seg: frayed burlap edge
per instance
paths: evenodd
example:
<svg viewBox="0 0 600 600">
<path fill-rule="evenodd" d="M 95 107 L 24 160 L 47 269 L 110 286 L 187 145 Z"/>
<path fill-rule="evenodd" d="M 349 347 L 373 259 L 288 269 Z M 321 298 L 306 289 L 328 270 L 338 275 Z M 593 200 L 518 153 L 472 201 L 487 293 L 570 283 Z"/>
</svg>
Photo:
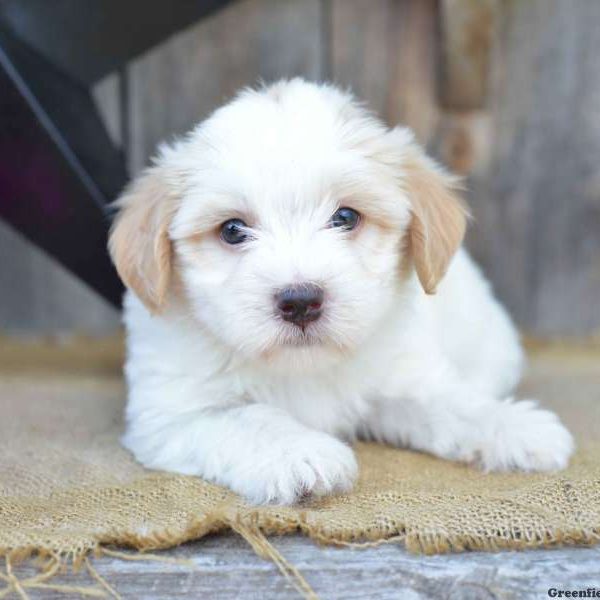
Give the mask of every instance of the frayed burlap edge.
<svg viewBox="0 0 600 600">
<path fill-rule="evenodd" d="M 194 568 L 194 561 L 151 554 L 151 551 L 172 548 L 187 542 L 200 539 L 208 534 L 232 530 L 248 542 L 257 555 L 274 563 L 282 574 L 304 598 L 315 600 L 319 598 L 298 569 L 288 562 L 268 539 L 267 535 L 281 535 L 299 532 L 321 544 L 362 549 L 375 547 L 385 544 L 402 544 L 413 553 L 435 554 L 452 552 L 473 551 L 522 550 L 537 548 L 549 548 L 568 545 L 591 546 L 600 543 L 600 528 L 564 530 L 549 528 L 545 531 L 522 531 L 509 538 L 485 536 L 453 536 L 438 532 L 424 533 L 401 528 L 394 532 L 373 529 L 349 536 L 335 537 L 307 523 L 303 511 L 299 511 L 296 518 L 274 518 L 252 509 L 241 510 L 234 506 L 205 515 L 190 525 L 185 532 L 172 533 L 165 531 L 144 538 L 125 531 L 79 548 L 65 548 L 47 547 L 43 544 L 20 548 L 0 548 L 0 555 L 4 560 L 4 569 L 0 569 L 0 582 L 7 584 L 0 592 L 0 600 L 13 592 L 23 600 L 29 600 L 28 590 L 44 590 L 67 593 L 76 593 L 86 597 L 122 597 L 95 569 L 90 558 L 108 556 L 124 560 L 150 560 L 177 564 Z M 51 583 L 54 577 L 70 569 L 76 571 L 85 568 L 96 585 L 83 587 Z M 21 580 L 15 575 L 14 567 L 26 560 L 34 561 L 40 572 L 33 576 Z M 131 548 L 134 552 L 119 551 L 116 547 Z"/>
<path fill-rule="evenodd" d="M 29 600 L 28 590 L 48 590 L 56 592 L 73 593 L 88 597 L 111 597 L 121 599 L 120 594 L 93 567 L 90 557 L 108 556 L 124 560 L 156 561 L 194 567 L 193 561 L 152 554 L 148 551 L 172 548 L 186 542 L 199 539 L 210 533 L 232 530 L 248 542 L 258 556 L 273 562 L 288 581 L 305 599 L 318 600 L 318 596 L 295 566 L 289 563 L 266 537 L 257 519 L 258 513 L 250 512 L 243 516 L 232 510 L 215 512 L 198 519 L 198 523 L 193 523 L 185 533 L 170 534 L 166 532 L 146 537 L 140 537 L 126 532 L 115 534 L 119 547 L 128 547 L 138 551 L 133 553 L 120 551 L 112 547 L 113 539 L 102 540 L 79 548 L 62 548 L 39 546 L 31 546 L 20 548 L 0 548 L 0 557 L 4 557 L 4 573 L 0 568 L 0 582 L 6 583 L 5 589 L 0 589 L 0 600 L 14 592 L 24 600 Z M 50 583 L 51 579 L 70 568 L 78 572 L 84 566 L 97 586 L 73 586 Z M 14 566 L 31 559 L 39 569 L 38 574 L 20 580 L 14 572 Z M 284 528 L 265 522 L 264 526 L 274 533 L 282 534 L 301 529 L 300 524 L 290 524 Z"/>
</svg>

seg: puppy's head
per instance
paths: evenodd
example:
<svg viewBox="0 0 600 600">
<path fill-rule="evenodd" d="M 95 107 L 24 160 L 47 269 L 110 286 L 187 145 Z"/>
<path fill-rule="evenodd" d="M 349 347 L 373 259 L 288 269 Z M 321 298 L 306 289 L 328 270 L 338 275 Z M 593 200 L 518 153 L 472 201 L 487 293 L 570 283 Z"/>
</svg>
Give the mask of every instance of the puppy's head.
<svg viewBox="0 0 600 600">
<path fill-rule="evenodd" d="M 347 95 L 331 87 L 292 80 L 258 91 L 245 91 L 178 142 L 162 149 L 154 164 L 119 199 L 120 210 L 110 236 L 110 251 L 121 278 L 154 314 L 162 312 L 172 297 L 174 279 L 181 283 L 186 311 L 219 341 L 243 357 L 269 364 L 323 366 L 352 352 L 370 335 L 394 306 L 402 288 L 413 285 L 414 273 L 425 293 L 434 293 L 464 235 L 467 210 L 455 193 L 455 180 L 424 155 L 407 129 L 388 130 Z"/>
</svg>

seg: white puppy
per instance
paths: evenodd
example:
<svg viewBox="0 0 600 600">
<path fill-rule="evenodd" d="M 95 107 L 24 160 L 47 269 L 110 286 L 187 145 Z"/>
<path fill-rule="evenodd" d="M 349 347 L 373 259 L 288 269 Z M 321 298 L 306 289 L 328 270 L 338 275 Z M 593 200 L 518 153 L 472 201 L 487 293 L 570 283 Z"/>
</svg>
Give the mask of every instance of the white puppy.
<svg viewBox="0 0 600 600">
<path fill-rule="evenodd" d="M 443 458 L 477 464 L 485 470 L 551 470 L 564 468 L 573 450 L 572 437 L 555 416 L 530 401 L 515 402 L 507 396 L 518 381 L 523 357 L 514 327 L 477 267 L 460 247 L 468 214 L 456 193 L 456 180 L 424 155 L 407 129 L 388 129 L 347 94 L 332 87 L 295 79 L 256 91 L 245 91 L 182 139 L 161 149 L 153 164 L 122 196 L 110 240 L 111 255 L 126 286 L 125 321 L 128 332 L 127 376 L 129 391 L 125 444 L 146 467 L 196 475 L 229 487 L 254 503 L 291 503 L 308 494 L 317 495 L 350 490 L 358 470 L 349 442 L 358 436 L 431 453 Z"/>
</svg>

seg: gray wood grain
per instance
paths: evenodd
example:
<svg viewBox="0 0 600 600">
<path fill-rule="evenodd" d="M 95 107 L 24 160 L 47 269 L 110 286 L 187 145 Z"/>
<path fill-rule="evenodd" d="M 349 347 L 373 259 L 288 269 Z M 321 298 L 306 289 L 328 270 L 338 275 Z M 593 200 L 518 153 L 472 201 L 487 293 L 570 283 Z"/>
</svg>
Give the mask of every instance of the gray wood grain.
<svg viewBox="0 0 600 600">
<path fill-rule="evenodd" d="M 398 545 L 385 545 L 375 549 L 347 549 L 319 546 L 305 538 L 295 535 L 270 539 L 285 558 L 298 568 L 322 600 L 361 598 L 377 600 L 481 600 L 538 599 L 547 597 L 548 588 L 575 589 L 600 586 L 600 547 L 493 553 L 476 552 L 456 555 L 430 556 L 411 555 Z M 191 559 L 194 567 L 149 561 L 125 561 L 108 557 L 93 560 L 94 567 L 125 599 L 152 600 L 171 598 L 212 598 L 223 600 L 241 598 L 250 600 L 289 599 L 300 598 L 299 594 L 280 574 L 275 565 L 256 556 L 244 540 L 232 534 L 206 537 L 208 538 L 162 553 L 166 557 Z M 71 585 L 90 585 L 92 581 L 84 571 L 77 574 L 62 575 L 53 582 Z M 32 598 L 61 599 L 65 596 L 51 592 L 31 592 Z M 35 571 L 30 567 L 19 567 L 17 574 L 21 577 L 31 576 Z"/>
<path fill-rule="evenodd" d="M 467 0 L 443 0 L 440 5 L 439 19 L 441 52 L 440 78 L 441 102 L 445 108 L 457 110 L 470 110 L 483 108 L 487 97 L 488 79 L 490 68 L 490 52 L 494 29 L 494 22 L 497 11 L 497 0 L 481 0 L 474 2 Z"/>
<path fill-rule="evenodd" d="M 116 331 L 119 325 L 119 316 L 116 310 L 74 276 L 23 237 L 0 220 L 0 334 L 32 336 L 70 334 L 106 335 Z"/>
<path fill-rule="evenodd" d="M 132 172 L 137 172 L 154 152 L 159 142 L 185 132 L 211 112 L 242 87 L 256 84 L 261 79 L 268 82 L 284 77 L 303 76 L 309 79 L 318 79 L 322 72 L 322 51 L 321 8 L 319 0 L 245 0 L 235 3 L 212 17 L 193 26 L 159 46 L 129 66 L 130 83 L 131 147 L 130 165 Z"/>
<path fill-rule="evenodd" d="M 105 126 L 113 142 L 117 147 L 121 147 L 123 142 L 122 138 L 123 126 L 121 110 L 121 78 L 119 73 L 112 73 L 98 82 L 92 89 L 92 95 Z"/>
<path fill-rule="evenodd" d="M 534 334 L 548 336 L 589 334 L 600 327 L 600 191 L 600 62 L 597 57 L 600 46 L 600 2 L 589 0 L 566 2 L 559 0 L 504 1 L 498 29 L 491 81 L 490 106 L 491 125 L 489 163 L 470 182 L 470 199 L 476 219 L 469 235 L 469 244 L 490 275 L 501 298 L 505 300 L 521 325 Z"/>
<path fill-rule="evenodd" d="M 331 65 L 330 69 L 333 80 L 343 86 L 349 87 L 392 126 L 402 122 L 413 128 L 418 138 L 426 144 L 435 132 L 439 113 L 436 100 L 436 35 L 437 13 L 435 0 L 376 0 L 369 2 L 362 0 L 332 0 L 330 46 Z"/>
</svg>

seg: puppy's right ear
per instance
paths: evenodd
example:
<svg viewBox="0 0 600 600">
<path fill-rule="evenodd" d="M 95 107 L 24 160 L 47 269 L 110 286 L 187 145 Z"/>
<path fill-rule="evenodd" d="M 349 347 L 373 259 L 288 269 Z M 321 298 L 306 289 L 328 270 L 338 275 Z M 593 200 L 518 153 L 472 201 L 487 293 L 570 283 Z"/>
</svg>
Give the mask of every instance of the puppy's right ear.
<svg viewBox="0 0 600 600">
<path fill-rule="evenodd" d="M 168 229 L 176 208 L 176 197 L 158 167 L 154 167 L 149 169 L 129 186 L 115 204 L 119 211 L 111 228 L 108 245 L 111 257 L 124 284 L 134 292 L 152 313 L 160 312 L 163 306 L 171 277 L 172 261 L 172 244 L 169 238 Z"/>
<path fill-rule="evenodd" d="M 439 283 L 449 266 L 450 262 L 463 240 L 469 216 L 467 206 L 458 194 L 458 180 L 446 172 L 432 160 L 426 157 L 418 147 L 414 146 L 406 151 L 403 166 L 404 179 L 403 183 L 411 204 L 412 218 L 408 233 L 409 247 L 420 283 L 427 294 L 434 294 Z"/>
</svg>

